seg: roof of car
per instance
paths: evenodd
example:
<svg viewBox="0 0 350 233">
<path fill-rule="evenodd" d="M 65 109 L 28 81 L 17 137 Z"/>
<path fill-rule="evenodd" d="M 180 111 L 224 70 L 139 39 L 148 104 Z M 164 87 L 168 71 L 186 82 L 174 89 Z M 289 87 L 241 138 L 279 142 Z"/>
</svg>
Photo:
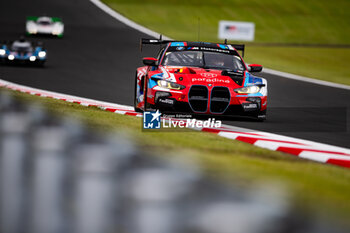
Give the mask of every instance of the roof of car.
<svg viewBox="0 0 350 233">
<path fill-rule="evenodd" d="M 51 17 L 43 16 L 41 18 L 40 16 L 37 20 L 37 22 L 52 22 L 52 18 Z"/>
<path fill-rule="evenodd" d="M 174 46 L 176 47 L 180 46 L 191 47 L 200 47 L 217 48 L 219 47 L 225 49 L 229 49 L 229 45 L 215 43 L 205 42 L 198 42 L 180 41 L 173 41 L 169 42 L 170 46 Z"/>
<path fill-rule="evenodd" d="M 12 45 L 18 47 L 30 47 L 31 45 L 32 44 L 28 41 L 23 41 L 17 40 L 15 41 L 14 41 Z"/>
<path fill-rule="evenodd" d="M 242 52 L 242 58 L 244 55 L 245 45 L 243 44 L 227 44 L 227 40 L 225 40 L 225 43 L 221 43 L 199 42 L 181 41 L 163 40 L 162 40 L 161 36 L 160 39 L 153 39 L 141 38 L 140 43 L 140 47 L 141 51 L 144 44 L 157 45 L 166 45 L 168 46 L 168 50 L 183 50 L 185 47 L 187 51 L 188 49 L 197 50 L 201 50 L 214 51 L 228 53 L 233 53 L 238 52 L 235 50 L 238 50 Z"/>
<path fill-rule="evenodd" d="M 169 42 L 167 51 L 187 51 L 191 50 L 192 51 L 203 51 L 216 52 L 230 54 L 238 55 L 237 51 L 236 50 L 232 45 L 226 44 L 211 43 L 205 42 L 192 42 L 180 41 L 177 41 L 173 42 Z"/>
</svg>

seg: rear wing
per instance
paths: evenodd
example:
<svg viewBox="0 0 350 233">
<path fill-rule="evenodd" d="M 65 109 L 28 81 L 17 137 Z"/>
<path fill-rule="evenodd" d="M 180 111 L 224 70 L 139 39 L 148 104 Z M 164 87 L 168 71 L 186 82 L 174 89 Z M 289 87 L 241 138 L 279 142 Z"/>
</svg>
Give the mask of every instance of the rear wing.
<svg viewBox="0 0 350 233">
<path fill-rule="evenodd" d="M 162 36 L 161 35 L 159 39 L 153 39 L 141 38 L 140 43 L 140 51 L 142 52 L 143 45 L 147 44 L 148 45 L 161 45 L 166 44 L 172 42 L 182 42 L 184 41 L 166 40 L 162 40 Z M 237 50 L 242 52 L 242 57 L 244 57 L 245 45 L 243 44 L 227 44 L 227 42 L 225 39 L 225 45 L 230 45 Z"/>
<path fill-rule="evenodd" d="M 155 45 L 159 45 L 166 44 L 170 42 L 175 42 L 172 40 L 162 40 L 162 36 L 161 34 L 159 39 L 153 39 L 141 38 L 140 43 L 140 50 L 142 53 L 142 49 L 144 44 Z"/>
<path fill-rule="evenodd" d="M 245 45 L 243 44 L 229 44 L 237 50 L 242 52 L 242 57 L 244 57 Z M 227 45 L 227 39 L 225 39 L 224 44 Z"/>
<path fill-rule="evenodd" d="M 237 50 L 242 52 L 242 57 L 244 57 L 245 45 L 243 44 L 229 44 Z"/>
</svg>

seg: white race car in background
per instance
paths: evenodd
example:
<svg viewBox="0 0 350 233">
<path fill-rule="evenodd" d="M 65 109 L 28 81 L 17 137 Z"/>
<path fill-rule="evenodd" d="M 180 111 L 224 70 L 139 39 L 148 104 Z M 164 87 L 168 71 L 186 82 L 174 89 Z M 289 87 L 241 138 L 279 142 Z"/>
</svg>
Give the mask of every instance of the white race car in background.
<svg viewBox="0 0 350 233">
<path fill-rule="evenodd" d="M 32 35 L 42 34 L 45 35 L 51 35 L 59 37 L 63 37 L 64 29 L 64 25 L 61 18 L 53 17 L 41 16 L 43 17 L 27 17 L 26 26 L 26 30 L 27 34 Z"/>
</svg>

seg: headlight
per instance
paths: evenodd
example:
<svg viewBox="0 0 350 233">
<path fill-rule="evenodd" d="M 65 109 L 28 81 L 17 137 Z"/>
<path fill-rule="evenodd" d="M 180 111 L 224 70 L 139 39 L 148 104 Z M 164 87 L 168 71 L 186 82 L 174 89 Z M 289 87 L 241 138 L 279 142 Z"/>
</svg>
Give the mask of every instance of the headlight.
<svg viewBox="0 0 350 233">
<path fill-rule="evenodd" d="M 37 59 L 36 58 L 35 56 L 30 56 L 29 60 L 33 62 Z"/>
<path fill-rule="evenodd" d="M 172 82 L 171 82 L 164 80 L 160 80 L 157 82 L 158 86 L 165 88 L 179 90 L 181 90 L 185 88 L 185 86 Z"/>
<path fill-rule="evenodd" d="M 248 86 L 246 87 L 234 89 L 235 92 L 241 94 L 254 94 L 259 92 L 260 91 L 260 87 L 258 86 Z"/>
<path fill-rule="evenodd" d="M 11 54 L 11 55 L 8 56 L 9 61 L 10 60 L 14 60 L 15 58 L 15 56 Z"/>
<path fill-rule="evenodd" d="M 40 51 L 38 54 L 39 57 L 42 58 L 46 56 L 46 52 L 44 51 Z"/>
<path fill-rule="evenodd" d="M 0 49 L 0 55 L 2 56 L 6 54 L 6 51 L 4 49 Z"/>
<path fill-rule="evenodd" d="M 60 28 L 62 27 L 56 27 L 52 30 L 52 34 L 54 35 L 58 35 L 62 33 L 64 31 Z"/>
<path fill-rule="evenodd" d="M 27 27 L 25 28 L 27 28 L 27 32 L 31 34 L 36 34 L 37 33 L 37 29 L 35 25 L 36 24 L 31 23 L 27 23 Z"/>
<path fill-rule="evenodd" d="M 37 30 L 35 29 L 31 29 L 27 31 L 31 34 L 36 34 L 37 32 Z"/>
</svg>

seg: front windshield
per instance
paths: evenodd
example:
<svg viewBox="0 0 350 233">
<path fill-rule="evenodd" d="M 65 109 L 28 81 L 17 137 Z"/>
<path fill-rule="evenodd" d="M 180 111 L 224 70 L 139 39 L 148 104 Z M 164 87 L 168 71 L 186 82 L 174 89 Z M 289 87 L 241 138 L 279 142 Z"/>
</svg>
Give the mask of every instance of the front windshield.
<svg viewBox="0 0 350 233">
<path fill-rule="evenodd" d="M 12 51 L 21 52 L 31 52 L 32 50 L 32 48 L 29 42 L 14 42 L 12 46 L 11 45 L 11 49 Z"/>
<path fill-rule="evenodd" d="M 166 52 L 165 56 L 163 60 L 162 65 L 175 66 L 188 66 L 217 69 L 228 70 L 237 70 L 244 71 L 244 66 L 242 61 L 240 57 L 236 55 L 220 53 L 216 52 L 198 51 L 176 51 L 172 52 Z"/>
<path fill-rule="evenodd" d="M 51 22 L 49 21 L 38 21 L 38 24 L 43 25 L 51 25 Z"/>
<path fill-rule="evenodd" d="M 48 25 L 52 24 L 52 19 L 49 17 L 40 17 L 37 21 L 38 24 L 43 25 Z"/>
</svg>

